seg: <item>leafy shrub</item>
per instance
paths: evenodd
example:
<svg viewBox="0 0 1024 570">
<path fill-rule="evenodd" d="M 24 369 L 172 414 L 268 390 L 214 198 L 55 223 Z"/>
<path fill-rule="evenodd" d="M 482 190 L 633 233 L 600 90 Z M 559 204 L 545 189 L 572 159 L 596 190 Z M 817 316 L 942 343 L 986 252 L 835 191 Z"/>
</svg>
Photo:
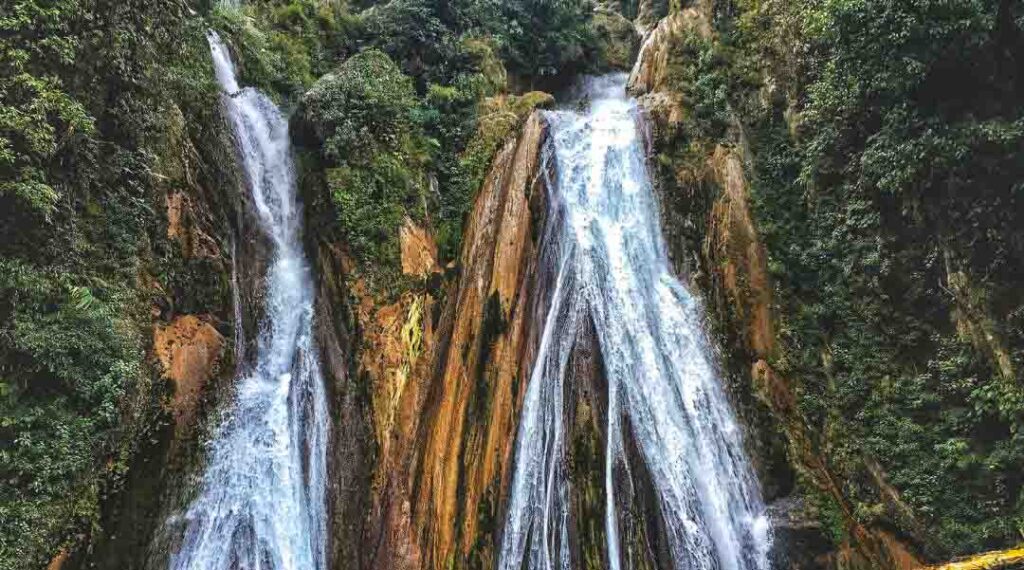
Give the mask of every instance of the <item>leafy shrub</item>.
<svg viewBox="0 0 1024 570">
<path fill-rule="evenodd" d="M 321 78 L 302 99 L 296 124 L 299 139 L 314 145 L 327 172 L 328 189 L 334 201 L 342 233 L 351 251 L 367 268 L 384 269 L 398 267 L 398 228 L 407 212 L 422 212 L 422 200 L 426 182 L 424 169 L 429 142 L 421 130 L 421 109 L 410 79 L 382 51 L 369 50 L 353 56 L 332 73 Z"/>
<path fill-rule="evenodd" d="M 489 20 L 489 29 L 499 41 L 508 69 L 528 78 L 566 74 L 587 69 L 596 63 L 592 58 L 598 52 L 597 36 L 592 24 L 594 5 L 588 0 L 515 0 L 501 3 L 498 13 Z"/>
</svg>

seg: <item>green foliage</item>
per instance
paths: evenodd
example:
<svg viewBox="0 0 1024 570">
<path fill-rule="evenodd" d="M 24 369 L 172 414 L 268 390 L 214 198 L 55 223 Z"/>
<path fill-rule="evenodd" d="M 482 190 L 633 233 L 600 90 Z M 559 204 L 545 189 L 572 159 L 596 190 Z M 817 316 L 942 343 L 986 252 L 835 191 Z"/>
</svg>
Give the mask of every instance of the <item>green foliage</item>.
<svg viewBox="0 0 1024 570">
<path fill-rule="evenodd" d="M 181 104 L 191 121 L 182 135 L 217 140 L 217 97 L 204 36 L 205 24 L 176 3 L 135 0 L 113 4 L 91 0 L 20 0 L 0 6 L 0 482 L 0 569 L 42 568 L 61 547 L 70 547 L 100 528 L 100 500 L 116 490 L 142 434 L 153 421 L 162 392 L 145 362 L 141 328 L 150 324 L 148 278 L 168 253 L 164 226 L 155 212 L 164 207 L 163 180 L 182 182 L 191 174 L 171 173 L 167 153 L 182 152 L 180 141 L 166 149 L 159 144 L 174 105 Z M 200 146 L 198 161 L 211 156 Z"/>
<path fill-rule="evenodd" d="M 126 293 L 116 287 L 93 290 L 73 283 L 75 276 L 65 273 L 48 273 L 17 262 L 0 262 L 0 295 L 5 325 L 0 331 L 0 356 L 4 363 L 4 390 L 0 402 L 0 433 L 5 444 L 0 450 L 0 478 L 5 482 L 0 497 L 0 519 L 5 530 L 0 547 L 2 567 L 10 567 L 22 558 L 38 561 L 64 540 L 66 529 L 92 525 L 98 515 L 98 501 L 107 468 L 96 470 L 97 451 L 113 460 L 123 460 L 113 453 L 122 400 L 132 381 L 143 376 L 140 339 L 132 327 L 118 316 Z"/>
<path fill-rule="evenodd" d="M 466 37 L 494 37 L 507 69 L 530 82 L 539 78 L 569 74 L 594 67 L 598 62 L 597 36 L 593 21 L 594 5 L 588 0 L 513 0 L 509 2 L 458 0 L 440 3 L 423 0 L 394 0 L 373 6 L 365 12 L 366 43 L 385 51 L 422 85 L 433 82 L 447 82 L 464 71 L 471 61 L 461 40 Z"/>
<path fill-rule="evenodd" d="M 404 72 L 415 79 L 420 89 L 428 83 L 450 80 L 458 72 L 450 67 L 459 65 L 460 49 L 458 41 L 459 33 L 450 22 L 443 21 L 439 3 L 422 0 L 395 0 L 375 6 L 365 12 L 363 18 L 366 43 L 386 53 L 395 61 L 400 63 Z"/>
<path fill-rule="evenodd" d="M 219 4 L 211 11 L 210 18 L 212 24 L 236 51 L 234 55 L 240 71 L 240 84 L 252 86 L 280 99 L 282 103 L 293 103 L 319 77 L 329 71 L 341 57 L 350 52 L 350 40 L 357 32 L 359 25 L 355 18 L 342 10 L 337 3 L 312 0 L 264 0 L 244 3 L 237 7 Z"/>
<path fill-rule="evenodd" d="M 780 375 L 798 382 L 800 410 L 818 440 L 814 442 L 838 473 L 863 522 L 893 524 L 913 535 L 932 556 L 971 552 L 1019 542 L 1024 532 L 1024 333 L 1019 282 L 1024 278 L 1024 208 L 1024 127 L 1022 67 L 1024 8 L 1013 2 L 820 0 L 798 4 L 736 2 L 736 17 L 715 21 L 719 34 L 710 47 L 692 39 L 681 48 L 692 57 L 677 72 L 693 118 L 688 140 L 713 143 L 736 136 L 726 126 L 730 108 L 745 124 L 751 149 L 754 207 L 777 291 L 782 346 L 773 363 Z M 927 534 L 923 535 L 882 497 L 863 469 L 865 457 L 875 459 Z M 751 68 L 769 72 L 772 83 L 752 80 Z"/>
<path fill-rule="evenodd" d="M 424 168 L 430 143 L 421 130 L 421 109 L 410 79 L 382 52 L 370 49 L 353 56 L 332 73 L 321 78 L 302 98 L 298 127 L 318 150 L 320 160 L 326 169 L 328 189 L 334 201 L 342 233 L 351 251 L 367 270 L 381 271 L 394 270 L 398 267 L 398 229 L 407 213 L 421 218 L 426 181 Z"/>
<path fill-rule="evenodd" d="M 0 77 L 5 78 L 0 85 L 0 197 L 10 197 L 45 215 L 52 210 L 59 196 L 46 169 L 57 157 L 58 151 L 74 137 L 93 134 L 93 121 L 81 104 L 67 93 L 60 78 L 47 72 L 47 66 L 70 65 L 75 57 L 77 40 L 71 33 L 65 15 L 79 4 L 73 0 L 51 3 L 30 1 L 16 2 L 0 9 Z M 46 41 L 31 41 L 37 34 L 48 37 Z"/>
<path fill-rule="evenodd" d="M 589 0 L 516 0 L 500 3 L 498 15 L 490 19 L 491 31 L 502 45 L 504 57 L 510 70 L 527 77 L 553 76 L 587 69 L 589 64 L 596 63 L 590 59 L 597 51 L 597 37 L 592 22 L 594 6 Z"/>
<path fill-rule="evenodd" d="M 693 35 L 688 35 L 678 44 L 673 46 L 672 60 L 674 65 L 670 73 L 670 85 L 683 95 L 683 103 L 689 114 L 684 125 L 688 139 L 717 141 L 725 137 L 729 122 L 730 109 L 727 94 L 729 85 L 728 66 L 721 49 L 709 40 Z"/>
<path fill-rule="evenodd" d="M 491 119 L 477 109 L 481 99 L 506 90 L 506 66 L 524 81 L 592 67 L 592 54 L 597 54 L 591 22 L 592 6 L 584 2 L 517 2 L 507 3 L 458 1 L 439 4 L 422 0 L 398 0 L 372 5 L 360 15 L 362 33 L 357 43 L 385 51 L 413 80 L 421 101 L 420 115 L 422 128 L 428 139 L 438 142 L 430 147 L 430 169 L 436 177 L 436 188 L 424 196 L 443 259 L 457 256 L 463 221 L 492 154 L 501 140 L 485 135 L 482 142 L 479 134 L 500 131 L 504 137 L 511 131 L 477 123 Z"/>
</svg>

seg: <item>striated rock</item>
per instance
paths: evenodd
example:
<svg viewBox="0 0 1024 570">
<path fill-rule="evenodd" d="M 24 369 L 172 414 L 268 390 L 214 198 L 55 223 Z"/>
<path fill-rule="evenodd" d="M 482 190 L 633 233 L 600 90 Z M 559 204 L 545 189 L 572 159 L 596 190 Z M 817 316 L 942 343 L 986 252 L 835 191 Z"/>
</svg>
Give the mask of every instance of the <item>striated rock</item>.
<svg viewBox="0 0 1024 570">
<path fill-rule="evenodd" d="M 484 522 L 500 521 L 498 503 L 503 500 L 519 410 L 539 333 L 534 326 L 535 283 L 528 277 L 534 274 L 540 224 L 532 212 L 542 212 L 547 195 L 542 149 L 547 138 L 547 128 L 540 114 L 531 115 L 517 138 L 509 141 L 498 153 L 475 202 L 465 234 L 460 279 L 443 312 L 440 329 L 445 336 L 435 353 L 436 374 L 425 418 L 424 448 L 418 466 L 415 511 L 421 518 L 417 523 L 426 566 L 437 567 L 452 559 L 464 561 L 475 555 L 493 565 L 493 534 L 496 529 L 478 527 Z"/>
<path fill-rule="evenodd" d="M 574 568 L 608 568 L 607 538 L 605 524 L 606 496 L 604 487 L 607 414 L 607 383 L 605 367 L 593 322 L 588 320 L 578 332 L 570 353 L 565 391 L 564 424 L 567 428 L 567 455 L 570 495 L 570 530 L 571 550 Z"/>
<path fill-rule="evenodd" d="M 636 15 L 633 21 L 634 25 L 641 36 L 646 36 L 667 13 L 669 8 L 667 0 L 641 0 L 638 2 Z"/>
<path fill-rule="evenodd" d="M 634 65 L 626 89 L 635 96 L 640 96 L 666 90 L 670 87 L 669 82 L 669 72 L 671 53 L 677 43 L 690 34 L 695 34 L 708 39 L 712 33 L 710 23 L 703 13 L 694 7 L 688 7 L 660 20 L 654 29 L 645 37 Z"/>
<path fill-rule="evenodd" d="M 718 267 L 725 291 L 730 295 L 732 306 L 738 311 L 737 318 L 746 323 L 745 340 L 757 358 L 766 358 L 774 349 L 774 330 L 770 311 L 771 293 L 767 270 L 767 254 L 759 238 L 750 212 L 748 187 L 741 160 L 736 151 L 718 145 L 709 160 L 709 168 L 712 179 L 721 192 L 718 199 L 713 203 L 705 245 L 707 258 L 722 260 Z"/>
<path fill-rule="evenodd" d="M 496 154 L 470 213 L 457 268 L 443 290 L 440 306 L 430 293 L 410 293 L 377 309 L 373 300 L 363 296 L 357 313 L 364 333 L 359 369 L 372 387 L 377 463 L 372 476 L 373 497 L 366 535 L 367 567 L 395 569 L 494 566 L 494 537 L 498 530 L 519 410 L 539 333 L 534 327 L 537 300 L 536 255 L 546 197 L 543 152 L 548 130 L 540 113 L 533 113 L 516 136 L 506 141 Z"/>
<path fill-rule="evenodd" d="M 184 192 L 176 191 L 170 191 L 166 197 L 167 217 L 168 221 L 167 234 L 168 239 L 178 242 L 185 257 L 190 258 L 207 258 L 216 259 L 220 257 L 221 253 L 216 241 L 200 228 L 196 220 L 199 216 L 193 202 Z"/>
<path fill-rule="evenodd" d="M 352 315 L 351 295 L 346 279 L 351 270 L 351 261 L 344 255 L 342 246 L 322 236 L 308 246 L 315 252 L 311 260 L 315 264 L 317 280 L 316 285 L 314 335 L 321 354 L 321 368 L 328 395 L 333 425 L 328 457 L 328 505 L 330 521 L 328 552 L 331 568 L 358 568 L 365 549 L 363 542 L 366 513 L 369 506 L 369 479 L 372 448 L 370 430 L 370 411 L 367 402 L 367 387 L 360 385 L 360 378 L 352 374 L 356 339 L 351 329 Z"/>
<path fill-rule="evenodd" d="M 831 544 L 822 540 L 824 532 L 817 512 L 800 497 L 785 497 L 768 505 L 768 513 L 772 522 L 773 532 L 772 567 L 796 570 L 811 570 L 825 567 L 832 549 Z"/>
</svg>

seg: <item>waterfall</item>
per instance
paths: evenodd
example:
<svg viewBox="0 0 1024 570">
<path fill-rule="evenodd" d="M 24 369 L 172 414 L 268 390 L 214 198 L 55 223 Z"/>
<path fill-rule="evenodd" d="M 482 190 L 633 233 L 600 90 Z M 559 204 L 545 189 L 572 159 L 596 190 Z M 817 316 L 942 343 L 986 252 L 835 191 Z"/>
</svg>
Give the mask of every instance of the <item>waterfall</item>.
<svg viewBox="0 0 1024 570">
<path fill-rule="evenodd" d="M 625 75 L 618 74 L 589 80 L 586 90 L 590 103 L 586 112 L 559 110 L 547 112 L 556 177 L 550 203 L 549 226 L 541 248 L 554 260 L 557 276 L 522 411 L 516 444 L 515 463 L 498 565 L 506 570 L 570 568 L 569 490 L 563 410 L 567 368 L 578 329 L 592 319 L 608 380 L 605 464 L 606 551 L 611 569 L 622 567 L 615 484 L 620 473 L 628 472 L 624 439 L 627 427 L 649 475 L 663 521 L 668 551 L 675 568 L 701 570 L 767 570 L 770 529 L 756 480 L 744 454 L 742 436 L 717 377 L 711 349 L 701 329 L 701 306 L 672 273 L 658 220 L 658 210 L 647 171 L 636 103 L 624 95 Z"/>
<path fill-rule="evenodd" d="M 180 518 L 184 529 L 179 548 L 171 554 L 170 567 L 176 570 L 264 569 L 277 570 L 317 570 L 326 568 L 326 452 L 328 433 L 327 401 L 312 332 L 314 297 L 311 277 L 301 244 L 301 214 L 296 197 L 296 184 L 286 119 L 269 99 L 252 88 L 239 88 L 228 50 L 215 33 L 208 34 L 217 77 L 224 92 L 223 105 L 235 137 L 238 155 L 258 221 L 272 248 L 265 280 L 265 312 L 250 365 L 240 366 L 232 400 L 215 431 L 198 495 Z"/>
</svg>

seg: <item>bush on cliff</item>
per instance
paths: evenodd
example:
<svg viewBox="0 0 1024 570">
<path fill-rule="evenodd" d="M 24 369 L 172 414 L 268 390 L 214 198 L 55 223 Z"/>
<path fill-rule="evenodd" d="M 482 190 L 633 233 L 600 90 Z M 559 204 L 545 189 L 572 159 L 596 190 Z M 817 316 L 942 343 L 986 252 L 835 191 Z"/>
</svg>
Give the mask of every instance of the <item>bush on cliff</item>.
<svg viewBox="0 0 1024 570">
<path fill-rule="evenodd" d="M 411 80 L 382 51 L 368 50 L 351 57 L 335 71 L 321 78 L 302 98 L 296 122 L 297 139 L 316 149 L 325 171 L 328 190 L 334 202 L 341 232 L 351 252 L 368 269 L 380 270 L 398 267 L 398 228 L 407 214 L 421 218 L 426 181 L 425 167 L 431 142 L 423 133 L 421 121 L 422 110 Z"/>
</svg>

